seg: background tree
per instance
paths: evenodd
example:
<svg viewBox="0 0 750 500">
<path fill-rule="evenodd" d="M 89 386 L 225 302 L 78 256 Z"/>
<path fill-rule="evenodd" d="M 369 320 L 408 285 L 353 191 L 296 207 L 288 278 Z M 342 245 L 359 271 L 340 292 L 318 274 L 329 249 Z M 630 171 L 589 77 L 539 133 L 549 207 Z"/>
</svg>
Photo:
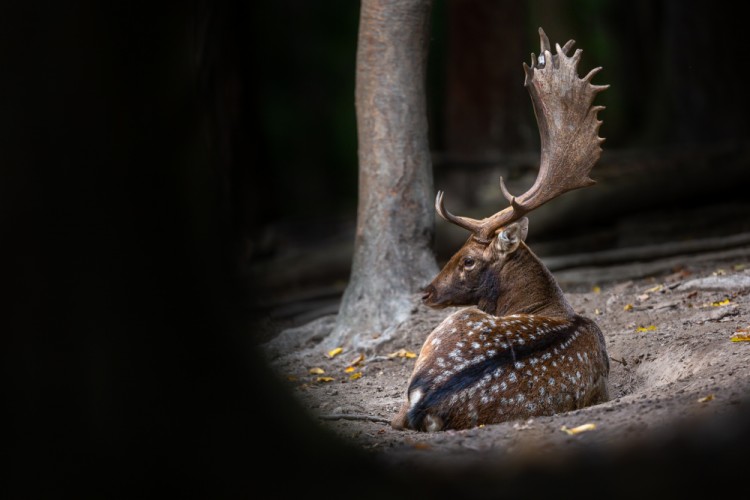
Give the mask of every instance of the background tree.
<svg viewBox="0 0 750 500">
<path fill-rule="evenodd" d="M 364 0 L 361 7 L 356 76 L 356 106 L 358 133 L 359 193 L 355 247 L 350 280 L 344 294 L 335 329 L 327 341 L 328 345 L 349 345 L 363 347 L 387 340 L 389 328 L 406 319 L 415 305 L 414 294 L 436 274 L 437 268 L 432 251 L 434 212 L 432 204 L 433 189 L 425 95 L 425 74 L 428 49 L 431 0 Z"/>
</svg>

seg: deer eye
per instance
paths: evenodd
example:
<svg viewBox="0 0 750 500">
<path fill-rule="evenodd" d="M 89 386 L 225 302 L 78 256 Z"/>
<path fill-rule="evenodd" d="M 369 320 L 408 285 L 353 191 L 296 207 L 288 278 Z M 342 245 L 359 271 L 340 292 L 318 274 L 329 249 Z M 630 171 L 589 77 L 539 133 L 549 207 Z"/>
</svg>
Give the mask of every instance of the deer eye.
<svg viewBox="0 0 750 500">
<path fill-rule="evenodd" d="M 471 257 L 465 257 L 463 260 L 463 267 L 468 270 L 472 269 L 475 265 L 475 259 Z"/>
</svg>

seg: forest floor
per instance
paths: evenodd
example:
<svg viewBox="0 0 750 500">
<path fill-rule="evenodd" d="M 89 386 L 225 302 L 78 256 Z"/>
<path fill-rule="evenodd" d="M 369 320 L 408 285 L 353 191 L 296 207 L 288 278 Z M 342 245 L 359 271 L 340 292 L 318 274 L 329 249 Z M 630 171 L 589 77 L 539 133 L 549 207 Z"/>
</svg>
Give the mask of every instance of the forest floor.
<svg viewBox="0 0 750 500">
<path fill-rule="evenodd" d="M 304 406 L 326 428 L 369 453 L 392 464 L 487 461 L 488 457 L 514 458 L 534 456 L 538 451 L 548 455 L 592 445 L 615 448 L 662 439 L 674 429 L 737 412 L 750 393 L 750 342 L 732 341 L 750 330 L 750 246 L 731 252 L 721 252 L 677 260 L 685 263 L 636 279 L 622 279 L 600 284 L 569 285 L 564 272 L 558 278 L 570 302 L 579 313 L 595 320 L 603 331 L 611 361 L 609 402 L 566 413 L 483 426 L 467 430 L 430 433 L 394 430 L 388 424 L 405 399 L 406 384 L 423 340 L 444 317 L 456 309 L 433 310 L 419 304 L 412 318 L 399 326 L 394 340 L 369 353 L 346 350 L 331 357 L 319 343 L 334 325 L 335 315 L 326 315 L 302 326 L 273 333 L 263 347 L 270 362 Z M 586 425 L 589 430 L 572 435 L 562 430 Z"/>
</svg>

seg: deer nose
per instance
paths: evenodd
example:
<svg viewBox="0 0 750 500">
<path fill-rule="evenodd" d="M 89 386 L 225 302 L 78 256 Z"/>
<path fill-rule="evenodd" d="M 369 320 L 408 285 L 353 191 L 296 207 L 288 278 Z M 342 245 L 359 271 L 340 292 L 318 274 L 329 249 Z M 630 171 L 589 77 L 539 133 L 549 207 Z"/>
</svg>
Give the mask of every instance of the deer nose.
<svg viewBox="0 0 750 500">
<path fill-rule="evenodd" d="M 429 285 L 424 288 L 423 292 L 422 299 L 423 302 L 427 302 L 436 291 L 435 287 L 433 285 Z"/>
</svg>

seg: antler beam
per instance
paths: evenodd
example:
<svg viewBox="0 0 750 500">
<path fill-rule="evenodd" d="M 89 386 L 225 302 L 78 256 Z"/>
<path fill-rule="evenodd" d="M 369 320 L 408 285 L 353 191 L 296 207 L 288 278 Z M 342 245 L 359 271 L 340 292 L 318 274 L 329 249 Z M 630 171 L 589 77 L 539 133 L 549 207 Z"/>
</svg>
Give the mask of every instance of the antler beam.
<svg viewBox="0 0 750 500">
<path fill-rule="evenodd" d="M 541 155 L 539 172 L 536 180 L 529 190 L 517 197 L 510 194 L 501 177 L 500 189 L 510 206 L 485 219 L 479 220 L 453 215 L 444 208 L 443 191 L 438 193 L 436 200 L 436 210 L 444 219 L 470 231 L 481 241 L 489 241 L 496 231 L 549 201 L 568 191 L 592 185 L 596 182 L 588 176 L 601 154 L 601 143 L 605 140 L 597 135 L 602 121 L 598 120 L 597 114 L 604 106 L 592 106 L 594 97 L 610 85 L 592 85 L 591 80 L 602 68 L 594 68 L 583 78 L 578 78 L 577 67 L 583 50 L 577 49 L 572 56 L 567 56 L 575 41 L 570 39 L 563 47 L 555 44 L 556 54 L 551 52 L 549 39 L 540 27 L 539 31 L 541 51 L 539 58 L 531 53 L 531 67 L 524 63 L 525 80 L 524 84 L 529 90 L 540 133 L 541 145 Z"/>
</svg>

